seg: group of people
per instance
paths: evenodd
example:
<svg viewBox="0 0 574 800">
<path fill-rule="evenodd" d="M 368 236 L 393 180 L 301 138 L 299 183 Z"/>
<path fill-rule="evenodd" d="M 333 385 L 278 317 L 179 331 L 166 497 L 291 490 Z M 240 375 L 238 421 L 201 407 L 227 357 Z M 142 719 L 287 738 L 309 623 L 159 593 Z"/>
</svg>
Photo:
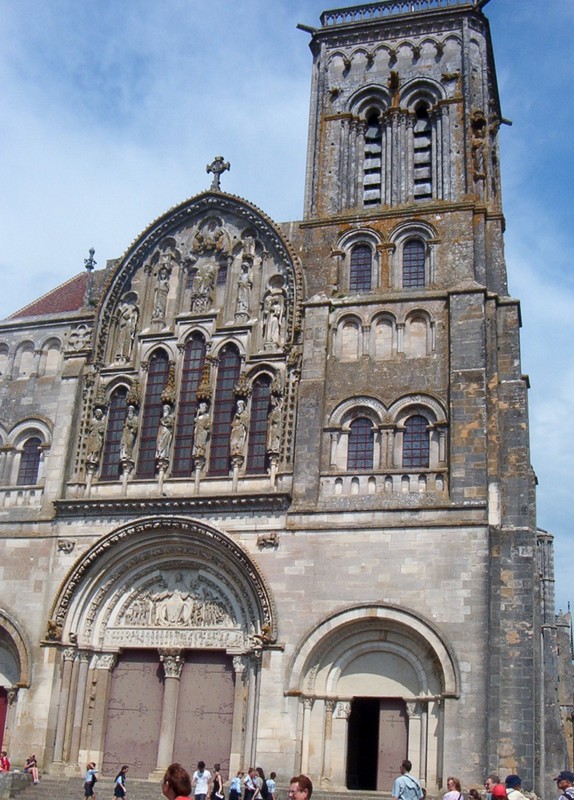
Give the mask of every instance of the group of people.
<svg viewBox="0 0 574 800">
<path fill-rule="evenodd" d="M 518 774 L 507 775 L 503 783 L 497 773 L 492 773 L 487 777 L 484 785 L 486 792 L 487 800 L 530 800 L 521 790 L 523 782 Z M 406 759 L 401 762 L 400 776 L 395 779 L 392 791 L 393 800 L 423 800 L 426 796 L 426 791 L 415 777 L 411 775 L 412 763 Z M 574 800 L 574 773 L 569 771 L 562 771 L 553 779 L 562 793 L 558 800 Z M 443 800 L 466 800 L 462 794 L 461 781 L 456 777 L 450 775 L 447 779 L 447 792 L 443 795 Z M 485 800 L 477 788 L 471 788 L 468 793 L 468 800 Z"/>
<path fill-rule="evenodd" d="M 26 761 L 23 769 L 24 773 L 30 774 L 34 784 L 39 784 L 39 771 L 36 756 L 35 754 L 31 754 Z M 6 750 L 2 750 L 0 753 L 0 772 L 11 772 L 11 763 Z"/>
<path fill-rule="evenodd" d="M 220 770 L 220 764 L 215 763 L 213 774 L 207 769 L 204 761 L 199 761 L 192 777 L 180 763 L 173 763 L 167 769 L 162 782 L 162 793 L 169 800 L 190 800 L 191 796 L 196 800 L 220 800 L 224 800 L 224 780 Z M 276 800 L 276 772 L 271 772 L 269 778 L 265 778 L 264 769 L 251 767 L 246 773 L 241 771 L 231 780 L 229 790 L 229 800 Z M 313 789 L 312 783 L 306 775 L 298 775 L 290 780 L 289 800 L 310 800 Z M 84 780 L 84 796 L 86 800 L 95 800 L 95 785 L 98 779 L 96 762 L 88 762 Z M 123 765 L 114 780 L 114 799 L 119 800 L 127 796 L 126 778 L 129 766 Z"/>
<path fill-rule="evenodd" d="M 98 779 L 97 774 L 98 772 L 96 763 L 92 761 L 88 763 L 84 779 L 84 797 L 88 800 L 95 800 L 95 785 Z M 129 767 L 128 765 L 123 765 L 115 777 L 114 782 L 114 799 L 119 800 L 127 796 L 126 780 Z"/>
<path fill-rule="evenodd" d="M 169 800 L 188 800 L 193 792 L 194 800 L 207 800 L 208 795 L 214 800 L 221 800 L 224 796 L 224 783 L 218 763 L 214 767 L 214 774 L 207 770 L 204 762 L 200 761 L 192 777 L 179 762 L 171 764 L 164 775 L 162 786 L 162 793 Z M 254 800 L 263 799 L 276 800 L 276 772 L 271 772 L 267 780 L 261 767 L 252 768 L 245 773 L 241 771 L 231 780 L 229 790 L 229 800 Z M 301 774 L 290 779 L 289 800 L 310 800 L 313 789 L 312 781 L 305 775 Z"/>
</svg>

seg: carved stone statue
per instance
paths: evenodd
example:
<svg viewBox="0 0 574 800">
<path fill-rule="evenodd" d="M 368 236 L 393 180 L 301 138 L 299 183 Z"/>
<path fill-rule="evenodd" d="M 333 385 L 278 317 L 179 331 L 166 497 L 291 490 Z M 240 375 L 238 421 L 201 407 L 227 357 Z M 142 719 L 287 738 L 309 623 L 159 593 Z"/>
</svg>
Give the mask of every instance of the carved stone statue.
<svg viewBox="0 0 574 800">
<path fill-rule="evenodd" d="M 169 282 L 171 271 L 169 264 L 169 256 L 165 255 L 162 259 L 162 265 L 158 271 L 156 286 L 154 290 L 154 306 L 152 316 L 152 320 L 164 320 L 167 304 L 167 297 L 169 289 Z"/>
<path fill-rule="evenodd" d="M 230 441 L 230 451 L 232 456 L 243 456 L 247 435 L 249 419 L 245 401 L 240 398 L 237 402 L 236 411 L 232 421 Z"/>
<path fill-rule="evenodd" d="M 209 413 L 207 403 L 203 401 L 199 403 L 195 419 L 193 450 L 193 456 L 197 458 L 201 457 L 205 457 L 207 448 L 207 443 L 211 427 L 211 422 Z"/>
<path fill-rule="evenodd" d="M 169 404 L 164 404 L 162 416 L 159 423 L 158 431 L 156 441 L 156 459 L 165 462 L 169 461 L 170 452 L 175 421 L 175 417 Z"/>
<path fill-rule="evenodd" d="M 103 411 L 100 407 L 96 407 L 94 411 L 92 419 L 90 423 L 86 446 L 86 465 L 93 468 L 98 465 L 103 445 L 105 429 L 105 423 Z"/>
<path fill-rule="evenodd" d="M 264 300 L 263 315 L 263 336 L 265 349 L 274 349 L 282 345 L 283 329 L 284 303 L 284 295 L 282 289 L 272 288 L 267 294 Z"/>
<path fill-rule="evenodd" d="M 213 296 L 215 284 L 216 270 L 216 266 L 212 263 L 204 263 L 199 266 L 194 276 L 192 284 L 192 297 L 191 308 L 192 312 L 199 313 L 204 312 L 210 309 L 213 301 Z"/>
<path fill-rule="evenodd" d="M 280 451 L 281 437 L 282 398 L 280 396 L 271 394 L 271 409 L 268 416 L 267 435 L 267 439 L 266 443 L 268 452 L 277 453 Z"/>
<path fill-rule="evenodd" d="M 115 351 L 115 361 L 119 363 L 125 363 L 130 360 L 136 333 L 139 314 L 138 308 L 134 303 L 124 301 L 119 305 L 117 314 L 118 328 Z"/>
<path fill-rule="evenodd" d="M 249 304 L 251 291 L 253 283 L 250 265 L 247 261 L 242 261 L 241 270 L 238 280 L 237 298 L 235 315 L 239 318 L 249 319 Z"/>
<path fill-rule="evenodd" d="M 120 444 L 120 461 L 123 462 L 132 460 L 134 447 L 139 427 L 139 421 L 133 405 L 129 405 L 126 418 L 124 422 Z"/>
</svg>

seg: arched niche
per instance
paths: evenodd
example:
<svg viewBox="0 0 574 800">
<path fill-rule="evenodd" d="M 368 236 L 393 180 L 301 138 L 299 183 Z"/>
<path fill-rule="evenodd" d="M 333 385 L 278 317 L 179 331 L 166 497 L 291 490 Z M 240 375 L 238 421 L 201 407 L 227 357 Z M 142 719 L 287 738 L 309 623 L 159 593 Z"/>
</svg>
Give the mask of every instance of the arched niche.
<svg viewBox="0 0 574 800">
<path fill-rule="evenodd" d="M 178 518 L 148 518 L 119 528 L 101 539 L 81 557 L 65 579 L 52 608 L 47 638 L 88 649 L 111 651 L 133 647 L 140 648 L 177 647 L 183 649 L 223 649 L 230 653 L 245 653 L 276 637 L 276 617 L 270 592 L 257 567 L 246 552 L 231 539 L 216 529 L 198 521 Z"/>
<path fill-rule="evenodd" d="M 450 645 L 434 626 L 420 615 L 392 605 L 378 604 L 351 608 L 332 615 L 314 628 L 300 645 L 292 660 L 286 689 L 289 693 L 323 697 L 378 696 L 410 698 L 433 697 L 457 697 L 459 693 L 460 679 L 458 666 Z"/>
</svg>

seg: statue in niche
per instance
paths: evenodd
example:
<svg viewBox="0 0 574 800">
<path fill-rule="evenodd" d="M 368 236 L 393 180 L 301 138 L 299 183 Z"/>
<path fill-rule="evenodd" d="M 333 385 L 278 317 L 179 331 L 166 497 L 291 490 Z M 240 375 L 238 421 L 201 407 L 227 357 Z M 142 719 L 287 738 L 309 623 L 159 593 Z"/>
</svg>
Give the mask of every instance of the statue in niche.
<svg viewBox="0 0 574 800">
<path fill-rule="evenodd" d="M 139 421 L 136 412 L 135 406 L 130 404 L 128 408 L 127 414 L 123 425 L 120 443 L 120 462 L 133 460 L 133 452 L 137 435 L 139 428 Z"/>
<path fill-rule="evenodd" d="M 169 288 L 169 283 L 171 272 L 170 257 L 167 253 L 162 256 L 162 262 L 157 274 L 156 285 L 154 291 L 154 305 L 152 315 L 152 320 L 164 320 L 167 304 L 167 299 Z"/>
<path fill-rule="evenodd" d="M 226 251 L 225 240 L 225 235 L 222 229 L 220 220 L 216 218 L 210 218 L 203 223 L 201 227 L 196 233 L 193 239 L 191 247 L 192 251 L 201 255 L 207 253 L 223 253 Z"/>
<path fill-rule="evenodd" d="M 247 435 L 249 419 L 245 401 L 240 398 L 237 402 L 236 411 L 232 421 L 230 440 L 230 452 L 232 456 L 243 456 Z"/>
<path fill-rule="evenodd" d="M 199 403 L 195 419 L 194 431 L 193 454 L 194 457 L 205 457 L 207 448 L 207 443 L 211 427 L 211 422 L 207 403 L 203 401 Z"/>
<path fill-rule="evenodd" d="M 256 254 L 256 239 L 251 230 L 246 230 L 242 236 L 243 250 L 243 256 L 248 258 L 252 261 Z"/>
<path fill-rule="evenodd" d="M 253 280 L 249 262 L 244 260 L 241 265 L 241 271 L 238 280 L 237 299 L 235 316 L 240 320 L 245 320 L 249 318 L 249 304 L 251 291 L 253 284 Z"/>
<path fill-rule="evenodd" d="M 95 407 L 92 419 L 89 426 L 89 430 L 86 443 L 86 465 L 93 468 L 97 467 L 103 446 L 105 430 L 105 423 L 103 411 L 101 407 Z"/>
<path fill-rule="evenodd" d="M 159 423 L 156 441 L 156 459 L 163 462 L 168 462 L 169 459 L 175 421 L 175 417 L 170 404 L 164 403 L 163 407 L 162 416 Z"/>
<path fill-rule="evenodd" d="M 282 396 L 271 394 L 271 409 L 268 416 L 266 448 L 268 452 L 278 453 L 280 449 L 281 439 L 282 398 Z"/>
<path fill-rule="evenodd" d="M 115 361 L 118 363 L 125 363 L 130 360 L 135 339 L 139 314 L 138 307 L 133 302 L 124 300 L 119 304 L 117 315 L 117 321 L 118 331 L 115 352 Z"/>
<path fill-rule="evenodd" d="M 204 263 L 199 266 L 194 275 L 192 285 L 192 292 L 191 311 L 197 313 L 205 312 L 210 309 L 213 301 L 216 273 L 216 266 L 212 263 Z"/>
<path fill-rule="evenodd" d="M 281 346 L 283 337 L 283 323 L 285 299 L 282 284 L 282 280 L 280 276 L 274 276 L 279 279 L 269 281 L 269 288 L 263 302 L 263 330 L 264 350 L 275 349 Z"/>
</svg>

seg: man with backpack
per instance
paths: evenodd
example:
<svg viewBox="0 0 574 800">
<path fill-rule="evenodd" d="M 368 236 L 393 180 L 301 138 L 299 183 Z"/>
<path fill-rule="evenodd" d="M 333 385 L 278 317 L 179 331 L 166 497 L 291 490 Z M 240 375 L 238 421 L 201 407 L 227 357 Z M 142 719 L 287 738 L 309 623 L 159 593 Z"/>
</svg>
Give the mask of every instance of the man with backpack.
<svg viewBox="0 0 574 800">
<path fill-rule="evenodd" d="M 564 797 L 570 800 L 574 800 L 574 773 L 566 770 L 561 772 L 552 780 L 556 781 L 558 789 L 560 789 L 562 793 L 560 797 Z"/>
<path fill-rule="evenodd" d="M 423 791 L 417 779 L 410 775 L 410 771 L 412 768 L 412 764 L 410 760 L 404 759 L 400 766 L 401 775 L 395 779 L 392 791 L 393 800 L 422 800 L 423 796 Z"/>
</svg>

